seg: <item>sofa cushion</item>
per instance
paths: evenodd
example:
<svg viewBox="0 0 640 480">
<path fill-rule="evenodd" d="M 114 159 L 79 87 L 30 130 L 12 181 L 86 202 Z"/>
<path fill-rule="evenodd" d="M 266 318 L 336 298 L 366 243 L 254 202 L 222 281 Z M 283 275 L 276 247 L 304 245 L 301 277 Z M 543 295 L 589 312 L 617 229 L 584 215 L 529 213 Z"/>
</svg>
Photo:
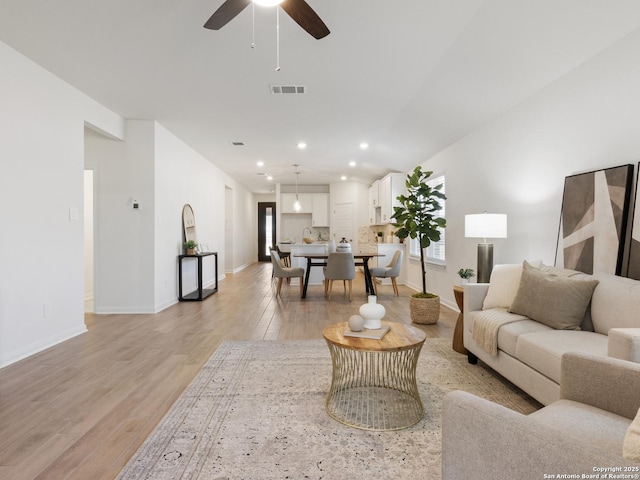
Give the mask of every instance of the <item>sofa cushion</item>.
<svg viewBox="0 0 640 480">
<path fill-rule="evenodd" d="M 560 275 L 543 272 L 524 262 L 519 288 L 509 312 L 521 314 L 556 329 L 579 330 L 592 295 L 594 289 L 599 282 L 595 280 L 578 280 Z"/>
<path fill-rule="evenodd" d="M 636 462 L 640 462 L 640 408 L 633 421 L 626 431 L 623 443 L 623 457 Z"/>
<path fill-rule="evenodd" d="M 516 353 L 517 359 L 559 384 L 560 376 L 561 358 L 564 353 L 571 351 L 583 352 L 607 356 L 607 336 L 589 332 L 569 330 L 547 330 L 549 331 L 522 334 L 517 338 Z"/>
<path fill-rule="evenodd" d="M 483 310 L 495 308 L 509 308 L 513 302 L 518 290 L 521 275 L 523 268 L 523 264 L 500 264 L 493 267 L 490 278 L 489 288 L 486 296 L 483 302 Z M 542 262 L 530 262 L 530 265 L 540 267 L 542 266 Z"/>
<path fill-rule="evenodd" d="M 608 452 L 619 456 L 624 437 L 630 423 L 629 419 L 589 405 L 569 400 L 559 400 L 529 415 L 528 417 L 549 426 L 560 430 L 567 434 L 583 440 L 587 439 L 590 445 L 596 449 Z"/>
<path fill-rule="evenodd" d="M 554 330 L 550 327 L 532 320 L 528 319 L 511 323 L 501 326 L 498 332 L 498 349 L 516 358 L 516 350 L 517 340 L 520 335 L 529 333 Z"/>
<path fill-rule="evenodd" d="M 606 335 L 611 328 L 629 328 L 640 327 L 640 321 L 638 313 L 640 309 L 640 282 L 638 281 L 609 274 L 596 273 L 592 276 L 600 281 L 598 287 L 594 290 L 591 307 L 591 314 L 594 330 L 599 333 Z"/>
</svg>

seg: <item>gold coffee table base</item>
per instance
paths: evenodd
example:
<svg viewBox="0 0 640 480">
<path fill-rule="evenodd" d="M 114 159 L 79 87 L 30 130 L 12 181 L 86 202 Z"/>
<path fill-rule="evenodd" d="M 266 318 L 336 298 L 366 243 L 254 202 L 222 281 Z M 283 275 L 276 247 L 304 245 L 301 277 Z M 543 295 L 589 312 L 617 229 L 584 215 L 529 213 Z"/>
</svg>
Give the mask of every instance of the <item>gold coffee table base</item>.
<svg viewBox="0 0 640 480">
<path fill-rule="evenodd" d="M 324 333 L 332 358 L 333 368 L 332 383 L 325 402 L 327 413 L 334 419 L 348 426 L 369 430 L 396 430 L 410 427 L 420 421 L 425 413 L 419 394 L 416 381 L 416 366 L 424 339 L 424 334 L 414 327 L 401 324 L 393 324 L 390 332 L 381 340 L 361 339 L 341 336 L 347 324 L 339 324 L 326 328 Z"/>
</svg>

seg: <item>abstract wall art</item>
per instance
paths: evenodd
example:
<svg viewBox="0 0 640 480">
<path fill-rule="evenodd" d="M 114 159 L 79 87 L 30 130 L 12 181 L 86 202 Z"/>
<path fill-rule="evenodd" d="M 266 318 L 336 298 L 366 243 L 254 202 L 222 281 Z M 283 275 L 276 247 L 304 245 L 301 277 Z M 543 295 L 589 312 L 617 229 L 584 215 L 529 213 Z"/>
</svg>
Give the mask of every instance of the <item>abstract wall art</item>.
<svg viewBox="0 0 640 480">
<path fill-rule="evenodd" d="M 630 243 L 629 248 L 629 257 L 627 277 L 637 280 L 640 280 L 640 198 L 638 194 L 638 183 L 636 179 L 636 194 L 633 215 L 633 219 Z M 638 166 L 638 175 L 640 175 L 640 163 Z"/>
<path fill-rule="evenodd" d="M 624 165 L 616 167 L 569 176 L 565 178 L 564 191 L 556 255 L 556 266 L 577 270 L 586 273 L 602 272 L 620 275 L 622 269 L 626 229 L 632 182 L 633 165 Z"/>
</svg>

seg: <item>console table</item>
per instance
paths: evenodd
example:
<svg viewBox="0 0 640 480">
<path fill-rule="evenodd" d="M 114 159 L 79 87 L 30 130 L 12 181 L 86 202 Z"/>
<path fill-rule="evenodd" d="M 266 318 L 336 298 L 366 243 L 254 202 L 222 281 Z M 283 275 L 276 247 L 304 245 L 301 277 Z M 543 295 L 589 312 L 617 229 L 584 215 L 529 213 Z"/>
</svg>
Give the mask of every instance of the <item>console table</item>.
<svg viewBox="0 0 640 480">
<path fill-rule="evenodd" d="M 206 252 L 202 253 L 189 255 L 178 255 L 179 275 L 179 301 L 201 301 L 211 295 L 218 291 L 218 256 L 217 252 Z M 197 289 L 190 293 L 183 295 L 183 261 L 187 258 L 193 258 L 197 260 Z M 202 266 L 203 258 L 213 256 L 215 263 L 215 272 L 214 276 L 215 280 L 215 286 L 212 288 L 203 289 Z"/>
</svg>

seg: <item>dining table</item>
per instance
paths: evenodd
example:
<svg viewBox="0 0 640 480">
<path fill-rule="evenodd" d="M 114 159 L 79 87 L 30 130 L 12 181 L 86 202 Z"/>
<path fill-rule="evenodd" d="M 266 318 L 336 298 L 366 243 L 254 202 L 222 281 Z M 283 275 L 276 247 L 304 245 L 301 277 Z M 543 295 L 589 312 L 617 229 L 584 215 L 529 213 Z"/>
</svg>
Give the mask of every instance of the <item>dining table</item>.
<svg viewBox="0 0 640 480">
<path fill-rule="evenodd" d="M 323 267 L 327 265 L 328 253 L 321 254 L 315 253 L 299 253 L 292 256 L 307 259 L 307 264 L 304 281 L 303 291 L 301 296 L 302 300 L 306 298 L 308 284 L 309 280 L 310 270 L 313 267 Z M 368 263 L 371 258 L 384 256 L 383 254 L 373 253 L 353 253 L 355 264 L 357 266 L 362 266 L 365 280 L 365 290 L 368 295 L 375 295 L 373 280 L 371 276 Z"/>
</svg>

